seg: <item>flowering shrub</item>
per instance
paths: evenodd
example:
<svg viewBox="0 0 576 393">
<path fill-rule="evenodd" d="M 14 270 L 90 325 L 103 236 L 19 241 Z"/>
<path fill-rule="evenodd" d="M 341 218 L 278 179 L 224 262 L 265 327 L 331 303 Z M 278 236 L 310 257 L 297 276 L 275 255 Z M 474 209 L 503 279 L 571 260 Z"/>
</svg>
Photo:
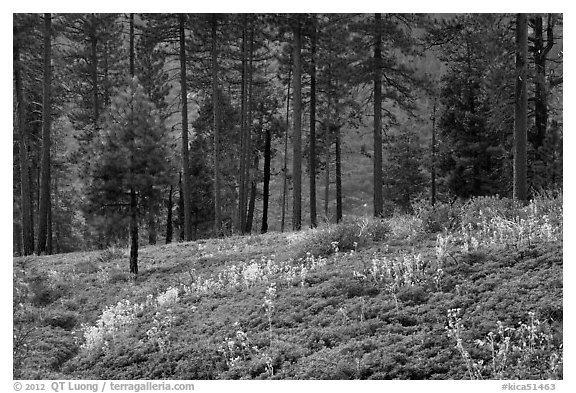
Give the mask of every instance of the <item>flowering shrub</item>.
<svg viewBox="0 0 576 393">
<path fill-rule="evenodd" d="M 273 278 L 277 278 L 288 283 L 299 282 L 301 286 L 305 286 L 305 280 L 309 272 L 322 267 L 326 265 L 328 259 L 321 257 L 315 257 L 309 251 L 305 258 L 301 258 L 294 262 L 293 260 L 276 262 L 273 255 L 268 258 L 262 256 L 260 260 L 252 260 L 248 263 L 242 262 L 228 266 L 221 270 L 217 275 L 208 278 L 204 278 L 200 276 L 194 277 L 187 283 L 180 283 L 186 294 L 194 293 L 206 294 L 216 292 L 221 292 L 236 288 L 242 287 L 249 288 L 261 282 L 269 282 Z"/>
<path fill-rule="evenodd" d="M 420 219 L 422 224 L 422 230 L 429 233 L 434 233 L 451 230 L 459 226 L 461 221 L 461 204 L 456 201 L 451 203 L 436 202 L 433 207 L 428 200 L 418 200 L 411 203 L 414 211 L 414 215 Z"/>
<path fill-rule="evenodd" d="M 158 306 L 162 307 L 171 305 L 177 303 L 179 298 L 178 297 L 178 289 L 174 287 L 169 287 L 166 291 L 158 295 L 156 299 Z"/>
<path fill-rule="evenodd" d="M 444 262 L 448 256 L 454 258 L 450 252 L 452 248 L 459 247 L 462 252 L 469 252 L 488 247 L 518 248 L 532 245 L 536 242 L 553 242 L 562 240 L 562 209 L 561 200 L 556 200 L 556 204 L 546 199 L 546 203 L 539 199 L 535 199 L 526 206 L 520 206 L 516 202 L 492 197 L 484 197 L 475 199 L 463 208 L 469 210 L 459 229 L 449 234 L 438 234 L 436 244 L 437 262 Z"/>
<path fill-rule="evenodd" d="M 360 247 L 364 247 L 373 242 L 377 242 L 386 238 L 391 231 L 389 222 L 385 220 L 363 217 L 364 218 L 354 219 L 335 225 L 334 224 L 307 231 L 299 238 L 301 242 L 301 252 L 296 256 L 302 258 L 308 252 L 314 256 L 325 256 L 344 251 L 356 250 Z"/>
<path fill-rule="evenodd" d="M 425 280 L 425 267 L 421 255 L 404 254 L 396 258 L 391 258 L 383 257 L 379 259 L 373 257 L 371 266 L 368 270 L 368 276 L 372 278 L 375 282 L 381 282 L 399 288 L 403 286 L 412 286 Z"/>
<path fill-rule="evenodd" d="M 222 342 L 218 348 L 218 352 L 224 357 L 224 360 L 230 371 L 234 371 L 229 375 L 237 375 L 236 373 L 243 373 L 248 372 L 254 366 L 257 370 L 260 364 L 267 377 L 274 375 L 274 371 L 273 360 L 268 351 L 264 351 L 254 345 L 246 332 L 241 327 L 237 321 L 234 325 L 238 329 L 234 338 L 226 337 Z"/>
<path fill-rule="evenodd" d="M 250 286 L 259 281 L 263 279 L 264 273 L 264 268 L 263 264 L 259 264 L 255 261 L 250 261 L 253 262 L 244 267 L 241 271 L 242 277 L 246 286 Z"/>
<path fill-rule="evenodd" d="M 263 306 L 264 306 L 267 317 L 268 318 L 269 326 L 270 342 L 272 342 L 272 316 L 275 306 L 274 302 L 277 296 L 276 285 L 275 283 L 271 283 L 267 289 L 265 294 L 265 298 Z"/>
<path fill-rule="evenodd" d="M 171 343 L 171 332 L 173 324 L 176 318 L 173 314 L 171 309 L 167 309 L 165 313 L 157 312 L 154 317 L 151 328 L 147 330 L 146 334 L 149 341 L 156 345 L 161 352 L 165 352 L 169 347 Z"/>
<path fill-rule="evenodd" d="M 456 347 L 466 364 L 469 379 L 482 379 L 486 377 L 493 379 L 553 379 L 562 378 L 563 352 L 562 344 L 555 345 L 550 327 L 547 323 L 542 323 L 536 319 L 534 311 L 528 312 L 529 323 L 520 322 L 518 328 L 506 327 L 498 320 L 496 332 L 490 331 L 484 339 L 478 339 L 474 341 L 477 347 L 488 349 L 490 361 L 485 364 L 483 359 L 474 360 L 464 347 L 463 334 L 465 328 L 459 315 L 461 311 L 460 309 L 449 309 L 448 314 L 448 324 L 446 328 L 449 336 L 456 341 Z"/>
<path fill-rule="evenodd" d="M 116 337 L 119 334 L 132 324 L 135 318 L 135 314 L 143 309 L 143 304 L 133 304 L 128 300 L 117 302 L 117 305 L 107 307 L 102 313 L 95 326 L 82 325 L 82 329 L 84 333 L 85 342 L 81 348 L 89 352 L 102 350 L 107 353 L 110 344 Z"/>
<path fill-rule="evenodd" d="M 390 218 L 386 220 L 390 228 L 392 236 L 396 239 L 408 239 L 412 238 L 416 235 L 421 232 L 422 224 L 422 220 L 415 216 L 404 214 L 395 214 Z"/>
<path fill-rule="evenodd" d="M 230 368 L 236 366 L 239 361 L 244 360 L 244 361 L 248 360 L 252 357 L 261 354 L 257 346 L 251 344 L 251 341 L 246 333 L 242 329 L 238 329 L 235 338 L 226 337 L 219 347 L 219 351 L 224 356 L 226 364 Z M 237 322 L 234 326 L 240 326 Z"/>
</svg>

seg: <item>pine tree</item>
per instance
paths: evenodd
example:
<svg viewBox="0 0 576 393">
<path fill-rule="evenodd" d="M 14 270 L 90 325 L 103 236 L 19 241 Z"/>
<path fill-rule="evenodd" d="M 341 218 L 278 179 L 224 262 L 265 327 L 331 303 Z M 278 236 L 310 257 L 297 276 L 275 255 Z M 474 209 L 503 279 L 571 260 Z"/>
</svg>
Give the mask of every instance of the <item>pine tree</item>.
<svg viewBox="0 0 576 393">
<path fill-rule="evenodd" d="M 309 152 L 309 168 L 310 190 L 309 202 L 310 208 L 310 226 L 314 229 L 317 225 L 316 196 L 316 121 L 316 63 L 318 35 L 319 34 L 315 15 L 312 15 L 311 30 L 310 65 L 310 132 L 309 139 L 310 143 Z"/>
<path fill-rule="evenodd" d="M 169 168 L 167 159 L 168 153 L 166 143 L 165 131 L 159 117 L 158 112 L 145 93 L 137 78 L 133 78 L 111 98 L 111 107 L 107 113 L 96 145 L 97 159 L 91 171 L 92 179 L 89 190 L 90 210 L 92 214 L 106 214 L 106 209 L 116 207 L 129 207 L 128 213 L 131 219 L 132 238 L 130 268 L 131 273 L 138 274 L 137 255 L 138 247 L 137 236 L 140 199 L 150 188 L 161 187 L 166 178 L 166 172 Z"/>
<path fill-rule="evenodd" d="M 179 27 L 180 69 L 180 80 L 182 124 L 182 150 L 183 186 L 184 228 L 184 236 L 187 241 L 192 240 L 191 209 L 191 205 L 190 194 L 191 194 L 189 153 L 188 132 L 187 80 L 186 67 L 186 51 L 185 28 L 185 17 L 182 13 L 178 15 Z"/>
<path fill-rule="evenodd" d="M 509 98 L 512 94 L 513 66 L 508 52 L 513 49 L 508 41 L 512 42 L 507 32 L 509 22 L 504 15 L 481 15 L 461 15 L 444 21 L 430 32 L 429 43 L 439 49 L 438 58 L 448 65 L 440 83 L 436 124 L 438 130 L 437 171 L 439 187 L 445 184 L 447 188 L 436 190 L 442 194 L 449 194 L 466 198 L 476 195 L 494 194 L 509 195 L 511 181 L 507 152 L 511 146 L 507 131 L 513 127 L 513 105 Z"/>
<path fill-rule="evenodd" d="M 222 232 L 221 188 L 220 157 L 220 129 L 221 125 L 220 100 L 219 71 L 218 58 L 218 40 L 217 36 L 218 26 L 218 16 L 214 13 L 211 18 L 211 50 L 212 84 L 213 121 L 213 149 L 214 171 L 214 232 L 218 237 Z"/>
<path fill-rule="evenodd" d="M 527 165 L 526 159 L 527 119 L 527 53 L 528 49 L 527 30 L 527 18 L 526 14 L 517 14 L 516 19 L 516 67 L 515 90 L 514 156 L 514 181 L 513 198 L 523 201 L 528 199 L 527 191 L 527 173 L 526 169 Z"/>
<path fill-rule="evenodd" d="M 37 253 L 39 254 L 47 252 L 52 254 L 51 242 L 48 238 L 51 224 L 49 219 L 51 210 L 51 161 L 50 157 L 51 141 L 51 98 L 52 80 L 51 59 L 52 31 L 51 14 L 44 14 L 44 61 L 42 115 L 42 150 L 41 173 L 40 192 L 39 215 Z"/>
<path fill-rule="evenodd" d="M 383 215 L 383 206 L 382 185 L 383 181 L 382 164 L 382 122 L 381 118 L 382 114 L 382 85 L 381 76 L 382 50 L 381 15 L 377 13 L 374 19 L 374 49 L 373 53 L 374 61 L 373 71 L 374 85 L 374 122 L 373 126 L 374 152 L 373 168 L 374 198 L 374 216 L 378 217 Z"/>
<path fill-rule="evenodd" d="M 301 88 L 301 26 L 300 15 L 295 15 L 293 23 L 293 79 L 293 172 L 293 211 L 292 224 L 293 230 L 301 230 L 301 167 L 302 153 L 301 138 L 302 134 L 301 119 L 301 105 L 302 107 Z"/>
<path fill-rule="evenodd" d="M 15 114 L 16 118 L 15 123 L 18 135 L 19 149 L 20 177 L 21 232 L 22 240 L 23 254 L 28 255 L 32 254 L 34 250 L 34 241 L 32 215 L 32 206 L 30 184 L 29 136 L 26 115 L 26 109 L 27 103 L 25 99 L 23 82 L 22 78 L 21 43 L 23 36 L 18 21 L 15 20 L 13 26 L 14 45 L 13 50 L 13 65 L 14 79 L 15 101 Z"/>
</svg>

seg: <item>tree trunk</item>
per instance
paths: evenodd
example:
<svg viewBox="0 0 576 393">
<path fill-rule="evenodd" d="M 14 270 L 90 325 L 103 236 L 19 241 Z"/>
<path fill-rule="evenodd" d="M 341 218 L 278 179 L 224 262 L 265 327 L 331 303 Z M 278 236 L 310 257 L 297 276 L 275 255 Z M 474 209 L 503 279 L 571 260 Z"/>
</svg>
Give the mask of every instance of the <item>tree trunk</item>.
<svg viewBox="0 0 576 393">
<path fill-rule="evenodd" d="M 526 152 L 527 118 L 527 94 L 526 87 L 527 65 L 527 19 L 526 14 L 517 14 L 516 21 L 516 67 L 515 90 L 515 118 L 514 141 L 514 150 L 513 175 L 514 181 L 513 198 L 522 201 L 527 201 L 527 159 Z"/>
<path fill-rule="evenodd" d="M 110 52 L 109 43 L 106 41 L 105 46 L 103 60 L 103 101 L 104 107 L 108 107 L 110 103 L 110 86 L 111 84 L 109 78 L 109 65 L 108 60 L 109 62 Z"/>
<path fill-rule="evenodd" d="M 166 244 L 172 243 L 173 231 L 172 213 L 173 207 L 173 202 L 172 198 L 173 192 L 173 187 L 171 183 L 170 187 L 168 199 L 167 204 L 167 215 L 166 236 L 166 241 L 165 239 Z"/>
<path fill-rule="evenodd" d="M 178 215 L 179 227 L 179 239 L 180 241 L 184 241 L 185 237 L 184 222 L 185 221 L 184 214 L 185 216 L 184 210 L 185 212 L 184 205 L 185 207 L 184 200 L 185 200 L 182 181 L 182 172 L 180 172 L 179 175 L 179 200 L 178 209 L 179 217 Z"/>
<path fill-rule="evenodd" d="M 249 235 L 252 231 L 252 228 L 254 215 L 255 205 L 255 201 L 257 189 L 257 179 L 254 175 L 251 181 L 250 193 L 250 197 L 248 209 L 245 232 Z M 255 172 L 258 172 L 259 158 L 258 154 L 254 153 L 254 158 L 253 167 Z"/>
<path fill-rule="evenodd" d="M 181 111 L 182 115 L 182 156 L 183 178 L 183 188 L 181 191 L 181 200 L 183 200 L 183 215 L 184 237 L 186 241 L 192 240 L 191 209 L 191 183 L 189 159 L 188 132 L 188 118 L 187 95 L 186 57 L 185 37 L 184 26 L 185 18 L 184 14 L 179 14 L 179 29 L 180 63 L 180 81 L 182 108 Z"/>
<path fill-rule="evenodd" d="M 247 165 L 246 146 L 247 112 L 247 53 L 248 49 L 247 40 L 247 24 L 247 14 L 244 14 L 243 19 L 242 44 L 242 62 L 241 85 L 241 119 L 240 142 L 239 182 L 238 209 L 238 232 L 243 233 L 245 227 L 246 213 L 246 169 Z"/>
<path fill-rule="evenodd" d="M 548 117 L 548 92 L 546 80 L 546 66 L 547 56 L 554 44 L 554 37 L 553 30 L 554 24 L 553 17 L 549 14 L 548 23 L 546 45 L 544 45 L 543 24 L 543 19 L 541 15 L 537 15 L 534 19 L 534 51 L 533 55 L 535 67 L 535 109 L 534 113 L 535 119 L 535 128 L 536 132 L 533 141 L 533 145 L 536 150 L 543 145 L 546 136 Z"/>
<path fill-rule="evenodd" d="M 220 236 L 222 232 L 221 223 L 222 219 L 221 214 L 220 165 L 219 161 L 220 127 L 219 89 L 218 82 L 218 70 L 217 33 L 217 15 L 212 13 L 211 30 L 212 46 L 211 50 L 212 60 L 212 89 L 213 111 L 213 122 L 214 142 L 213 146 L 214 164 L 214 231 L 216 236 Z"/>
<path fill-rule="evenodd" d="M 315 62 L 317 39 L 317 31 L 314 20 L 314 24 L 311 41 L 311 71 L 310 75 L 311 79 L 310 86 L 310 141 L 309 164 L 310 192 L 310 226 L 313 228 L 317 227 L 316 194 L 316 134 L 315 130 L 316 116 L 316 66 Z"/>
<path fill-rule="evenodd" d="M 343 214 L 342 211 L 342 180 L 341 157 L 340 130 L 338 126 L 335 130 L 335 136 L 334 134 L 335 142 L 335 149 L 336 171 L 336 222 L 339 223 L 342 219 Z"/>
<path fill-rule="evenodd" d="M 48 201 L 49 207 L 48 205 L 47 220 L 47 248 L 46 250 L 49 255 L 53 255 L 53 217 L 52 204 L 51 200 Z"/>
<path fill-rule="evenodd" d="M 324 207 L 324 211 L 325 217 L 328 222 L 330 221 L 329 210 L 330 184 L 330 150 L 332 142 L 332 131 L 331 118 L 332 102 L 331 79 L 331 68 L 329 63 L 328 65 L 328 78 L 327 83 L 328 87 L 327 98 L 327 116 L 326 123 L 325 148 L 326 153 L 325 162 L 325 188 Z"/>
<path fill-rule="evenodd" d="M 432 151 L 431 174 L 431 203 L 433 207 L 435 205 L 436 197 L 436 125 L 436 114 L 437 104 L 436 97 L 434 97 L 433 109 L 432 122 Z"/>
<path fill-rule="evenodd" d="M 287 179 L 288 175 L 287 170 L 288 145 L 289 125 L 290 92 L 291 80 L 291 65 L 288 74 L 287 96 L 286 115 L 286 128 L 284 144 L 284 150 L 283 173 L 283 187 L 282 202 L 281 225 L 281 232 L 284 232 L 285 224 L 285 218 L 287 198 Z"/>
<path fill-rule="evenodd" d="M 99 110 L 98 83 L 98 68 L 97 45 L 98 40 L 97 37 L 97 22 L 93 13 L 92 15 L 92 22 L 90 38 L 91 46 L 91 63 L 92 61 L 91 75 L 93 87 L 93 121 L 94 129 L 98 130 Z"/>
<path fill-rule="evenodd" d="M 151 245 L 155 245 L 157 242 L 157 224 L 155 215 L 153 212 L 149 212 L 148 223 L 148 243 Z"/>
<path fill-rule="evenodd" d="M 132 184 L 130 188 L 130 236 L 131 240 L 130 259 L 130 272 L 134 274 L 138 274 L 138 265 L 137 261 L 138 257 L 138 242 L 139 238 L 138 229 L 138 205 L 136 192 L 134 184 L 134 177 L 131 169 L 131 178 Z M 134 31 L 133 14 L 131 14 L 130 21 L 130 52 L 129 56 L 130 60 L 130 72 L 132 77 L 134 77 Z M 134 157 L 132 155 L 129 165 L 134 166 Z M 134 112 L 133 107 L 131 112 Z"/>
<path fill-rule="evenodd" d="M 329 208 L 330 186 L 330 144 L 328 140 L 326 142 L 325 173 L 324 196 L 324 213 L 325 217 L 329 222 Z"/>
<path fill-rule="evenodd" d="M 135 190 L 133 186 L 130 189 L 130 236 L 131 240 L 130 257 L 130 273 L 134 274 L 138 274 L 138 264 L 137 260 L 138 258 L 138 230 L 137 207 L 137 198 Z"/>
<path fill-rule="evenodd" d="M 380 217 L 383 213 L 383 204 L 382 185 L 383 181 L 382 164 L 382 139 L 381 130 L 382 126 L 381 113 L 382 94 L 381 79 L 381 43 L 382 39 L 381 34 L 381 15 L 376 12 L 375 17 L 374 36 L 375 40 L 374 45 L 374 128 L 374 155 L 373 166 L 374 188 L 374 217 Z"/>
<path fill-rule="evenodd" d="M 300 59 L 301 51 L 301 41 L 300 16 L 298 13 L 294 28 L 293 61 L 293 103 L 294 101 L 293 120 L 294 129 L 293 134 L 293 207 L 292 228 L 297 231 L 301 229 L 301 161 L 302 157 L 301 144 L 301 136 L 302 132 L 301 127 L 301 63 Z"/>
<path fill-rule="evenodd" d="M 22 249 L 21 224 L 17 221 L 13 221 L 13 255 L 16 256 L 22 256 L 23 254 Z"/>
<path fill-rule="evenodd" d="M 130 38 L 129 40 L 130 52 L 129 60 L 130 74 L 133 78 L 135 74 L 134 43 L 134 14 L 130 12 L 129 18 Z"/>
<path fill-rule="evenodd" d="M 252 158 L 255 153 L 252 144 L 252 134 L 253 112 L 252 108 L 253 104 L 253 31 L 251 27 L 249 30 L 248 47 L 248 57 L 247 82 L 247 102 L 246 115 L 247 123 L 245 132 L 246 134 L 244 145 L 245 149 L 245 172 L 244 179 L 245 183 L 244 188 L 244 199 L 244 209 L 249 208 L 248 194 L 249 188 L 250 185 L 250 193 L 252 189 L 251 173 L 258 170 L 252 167 Z M 248 224 L 249 219 L 245 210 L 244 213 L 245 221 L 244 230 L 246 233 L 250 233 L 252 224 Z M 246 229 L 250 227 L 250 231 Z"/>
<path fill-rule="evenodd" d="M 14 44 L 13 51 L 13 62 L 14 84 L 17 108 L 16 113 L 17 118 L 15 122 L 18 128 L 19 143 L 20 179 L 21 212 L 22 247 L 22 251 L 23 255 L 31 255 L 34 251 L 34 240 L 32 218 L 32 206 L 30 182 L 29 139 L 26 123 L 25 114 L 25 106 L 21 75 L 21 70 L 20 51 L 17 25 L 13 25 Z"/>
<path fill-rule="evenodd" d="M 269 127 L 266 127 L 265 134 L 264 164 L 263 192 L 263 209 L 262 216 L 261 233 L 266 233 L 268 230 L 268 213 L 269 193 L 269 189 L 271 170 L 271 131 Z"/>
<path fill-rule="evenodd" d="M 58 220 L 53 221 L 54 235 L 54 250 L 57 255 L 61 251 L 60 244 L 60 226 Z M 58 217 L 59 208 L 59 199 L 58 178 L 55 176 L 53 176 L 54 185 L 53 190 L 54 188 L 54 209 L 51 209 L 53 215 L 57 215 L 55 216 Z"/>
<path fill-rule="evenodd" d="M 41 161 L 39 211 L 37 252 L 39 255 L 47 251 L 48 219 L 50 212 L 50 172 L 51 162 L 50 158 L 51 140 L 50 136 L 51 118 L 51 37 L 51 14 L 48 13 L 44 15 L 44 56 L 43 85 L 42 120 L 42 152 Z"/>
</svg>

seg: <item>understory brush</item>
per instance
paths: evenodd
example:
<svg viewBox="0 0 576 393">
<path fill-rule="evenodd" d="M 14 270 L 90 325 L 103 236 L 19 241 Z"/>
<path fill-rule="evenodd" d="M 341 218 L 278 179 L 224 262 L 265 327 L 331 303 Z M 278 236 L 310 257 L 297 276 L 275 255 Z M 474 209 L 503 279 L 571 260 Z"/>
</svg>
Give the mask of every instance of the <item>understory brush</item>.
<svg viewBox="0 0 576 393">
<path fill-rule="evenodd" d="M 477 356 L 472 356 L 467 349 L 464 339 L 465 328 L 460 315 L 461 309 L 449 309 L 448 314 L 448 324 L 446 328 L 448 335 L 456 342 L 455 346 L 466 364 L 467 374 L 470 379 L 562 379 L 563 371 L 563 345 L 555 342 L 550 325 L 546 322 L 541 323 L 535 316 L 534 312 L 528 312 L 529 321 L 525 322 L 520 321 L 517 327 L 506 326 L 500 321 L 496 321 L 497 327 L 495 331 L 490 330 L 484 338 L 474 340 Z"/>
<path fill-rule="evenodd" d="M 415 216 L 422 220 L 422 230 L 429 233 L 443 232 L 459 235 L 476 235 L 486 242 L 521 245 L 520 243 L 528 244 L 536 240 L 551 241 L 561 239 L 562 233 L 562 220 L 563 208 L 562 192 L 536 194 L 528 204 L 524 205 L 514 200 L 495 196 L 485 197 L 474 197 L 464 203 L 456 201 L 452 203 L 438 203 L 432 206 L 417 201 L 414 206 Z"/>
<path fill-rule="evenodd" d="M 15 262 L 13 303 L 14 323 L 14 376 L 19 378 L 92 379 L 559 379 L 563 377 L 562 206 L 558 196 L 536 198 L 525 206 L 506 200 L 486 198 L 443 206 L 429 216 L 396 215 L 382 220 L 364 218 L 301 232 L 210 240 L 142 248 L 142 272 L 136 280 L 117 278 L 123 268 L 112 254 L 82 255 L 60 264 L 39 256 Z"/>
<path fill-rule="evenodd" d="M 301 241 L 299 245 L 300 251 L 297 253 L 296 258 L 302 258 L 308 253 L 314 256 L 327 256 L 340 251 L 344 251 L 356 250 L 367 246 L 375 242 L 379 242 L 385 240 L 388 236 L 391 230 L 390 224 L 386 220 L 363 217 L 338 224 L 333 224 L 310 230 L 303 233 Z"/>
</svg>

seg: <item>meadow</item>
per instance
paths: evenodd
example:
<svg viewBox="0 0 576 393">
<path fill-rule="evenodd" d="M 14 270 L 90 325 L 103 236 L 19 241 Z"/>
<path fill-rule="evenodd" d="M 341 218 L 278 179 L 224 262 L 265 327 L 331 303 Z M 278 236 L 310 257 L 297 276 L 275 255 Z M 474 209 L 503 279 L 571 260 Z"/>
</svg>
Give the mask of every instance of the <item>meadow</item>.
<svg viewBox="0 0 576 393">
<path fill-rule="evenodd" d="M 412 215 L 398 214 L 382 219 L 359 217 L 305 231 L 208 239 L 141 248 L 139 275 L 128 274 L 128 249 L 116 246 L 100 251 L 43 256 L 18 257 L 13 259 L 14 379 L 496 379 L 563 379 L 563 304 L 562 195 L 538 195 L 527 205 L 494 197 L 481 197 L 450 204 L 416 204 Z"/>
</svg>

